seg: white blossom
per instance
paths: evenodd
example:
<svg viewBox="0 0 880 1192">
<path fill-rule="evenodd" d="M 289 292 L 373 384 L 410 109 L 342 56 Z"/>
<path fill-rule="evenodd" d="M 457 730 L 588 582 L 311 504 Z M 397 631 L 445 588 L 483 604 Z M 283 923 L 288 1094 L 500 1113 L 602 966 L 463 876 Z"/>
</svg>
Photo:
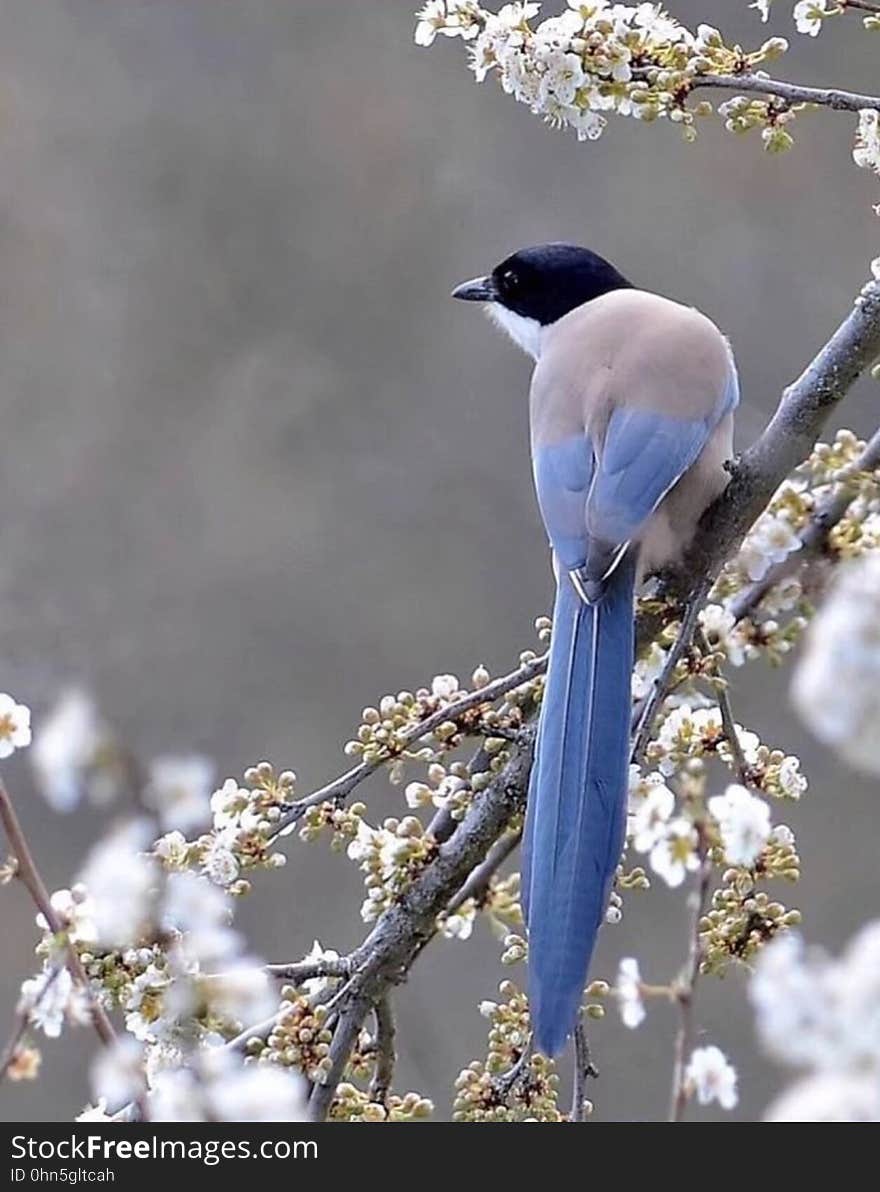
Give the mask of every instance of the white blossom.
<svg viewBox="0 0 880 1192">
<path fill-rule="evenodd" d="M 632 699 L 637 700 L 644 699 L 651 695 L 665 665 L 667 652 L 655 641 L 645 655 L 636 662 L 632 677 Z"/>
<path fill-rule="evenodd" d="M 337 978 L 315 977 L 302 982 L 303 989 L 310 998 L 317 998 L 324 994 L 327 990 L 334 987 L 337 982 Z M 319 940 L 315 939 L 311 949 L 304 958 L 305 962 L 339 961 L 340 957 L 337 951 L 323 948 Z"/>
<path fill-rule="evenodd" d="M 221 833 L 212 837 L 202 856 L 202 866 L 206 875 L 214 884 L 226 888 L 238 878 L 239 872 L 238 862 L 227 840 Z"/>
<path fill-rule="evenodd" d="M 425 47 L 432 45 L 438 33 L 449 37 L 461 36 L 466 39 L 476 35 L 478 27 L 467 15 L 467 5 L 451 0 L 429 0 L 417 14 L 417 24 L 414 36 L 415 44 Z"/>
<path fill-rule="evenodd" d="M 854 161 L 859 167 L 880 173 L 880 113 L 874 109 L 864 109 L 859 112 L 858 123 L 855 135 L 853 154 Z"/>
<path fill-rule="evenodd" d="M 88 1105 L 75 1117 L 75 1121 L 80 1122 L 95 1122 L 110 1123 L 114 1121 L 113 1117 L 107 1113 L 107 1105 L 106 1098 L 99 1098 L 94 1105 Z"/>
<path fill-rule="evenodd" d="M 207 1096 L 211 1120 L 229 1122 L 296 1122 L 306 1120 L 305 1082 L 293 1072 L 265 1064 L 238 1065 L 237 1069 L 222 1072 L 208 1085 Z"/>
<path fill-rule="evenodd" d="M 163 925 L 184 935 L 183 945 L 188 959 L 207 965 L 223 963 L 240 952 L 240 939 L 230 927 L 231 910 L 228 898 L 218 886 L 190 872 L 172 872 L 167 875 L 162 919 Z"/>
<path fill-rule="evenodd" d="M 151 1012 L 145 1013 L 170 984 L 170 978 L 167 972 L 162 971 L 152 962 L 132 983 L 125 1005 L 125 1018 L 126 1028 L 139 1042 L 155 1040 L 162 1032 L 167 1024 Z"/>
<path fill-rule="evenodd" d="M 699 866 L 699 858 L 696 851 L 698 842 L 697 834 L 692 824 L 686 818 L 680 817 L 668 823 L 664 833 L 651 850 L 650 857 L 651 868 L 673 889 L 681 885 L 687 873 L 697 870 Z"/>
<path fill-rule="evenodd" d="M 162 829 L 186 832 L 202 827 L 209 818 L 211 786 L 214 776 L 214 764 L 203 756 L 195 754 L 179 756 L 170 755 L 157 757 L 150 766 L 149 778 L 145 795 L 150 806 L 157 811 Z"/>
<path fill-rule="evenodd" d="M 789 520 L 781 514 L 767 512 L 760 517 L 742 544 L 738 558 L 749 579 L 753 581 L 760 581 L 774 565 L 782 562 L 792 553 L 800 549 L 802 542 Z"/>
<path fill-rule="evenodd" d="M 439 922 L 441 934 L 448 939 L 468 940 L 471 936 L 476 919 L 476 907 L 473 901 L 469 900 L 460 907 L 453 913 L 442 916 Z"/>
<path fill-rule="evenodd" d="M 153 851 L 156 856 L 161 859 L 168 869 L 179 869 L 185 866 L 189 848 L 189 843 L 180 831 L 175 830 L 164 835 L 155 842 Z"/>
<path fill-rule="evenodd" d="M 75 688 L 64 692 L 47 716 L 43 718 L 35 734 L 30 759 L 38 788 L 52 808 L 59 812 L 68 812 L 76 806 L 86 791 L 94 802 L 101 804 L 107 802 L 116 794 L 118 784 L 109 766 L 101 763 L 112 754 L 112 740 L 109 730 L 99 715 L 92 697 L 84 691 Z"/>
<path fill-rule="evenodd" d="M 145 1088 L 143 1064 L 144 1054 L 142 1046 L 129 1036 L 121 1036 L 115 1043 L 100 1050 L 93 1061 L 91 1073 L 93 1091 L 101 1104 L 108 1105 L 114 1110 L 139 1097 Z"/>
<path fill-rule="evenodd" d="M 762 950 L 749 991 L 762 1041 L 772 1054 L 792 1065 L 820 1071 L 873 1071 L 880 1080 L 880 920 L 869 924 L 858 933 L 837 961 L 817 950 L 807 951 L 799 937 L 787 932 Z"/>
<path fill-rule="evenodd" d="M 754 0 L 754 2 L 750 4 L 750 8 L 757 10 L 761 18 L 764 23 L 768 22 L 772 0 Z"/>
<path fill-rule="evenodd" d="M 812 732 L 824 743 L 836 749 L 847 762 L 871 774 L 880 774 L 880 552 L 871 552 L 842 569 L 830 594 L 811 625 L 804 650 L 794 677 L 792 692 L 795 705 Z"/>
<path fill-rule="evenodd" d="M 26 1013 L 30 1024 L 39 1029 L 49 1038 L 56 1038 L 60 1036 L 71 1001 L 73 986 L 71 975 L 66 967 L 54 968 L 46 965 L 40 973 L 22 983 L 18 1009 L 20 1013 Z"/>
<path fill-rule="evenodd" d="M 81 880 L 91 899 L 93 920 L 98 941 L 108 946 L 124 946 L 135 940 L 149 915 L 151 898 L 156 882 L 155 862 L 142 851 L 149 839 L 149 826 L 143 821 L 131 821 L 114 830 L 93 848 L 81 873 Z"/>
<path fill-rule="evenodd" d="M 657 774 L 657 781 L 646 783 L 646 793 L 636 804 L 630 820 L 629 829 L 635 850 L 640 853 L 650 852 L 654 847 L 666 834 L 668 824 L 675 808 L 675 798 L 673 793 Z"/>
<path fill-rule="evenodd" d="M 94 917 L 94 902 L 82 885 L 76 885 L 71 889 L 63 888 L 52 893 L 50 897 L 50 904 L 68 939 L 74 943 L 95 944 L 98 938 Z M 41 911 L 35 916 L 36 925 L 47 935 L 52 935 L 52 929 Z M 63 959 L 63 946 L 56 943 L 55 948 Z"/>
<path fill-rule="evenodd" d="M 839 11 L 837 4 L 832 0 L 829 7 L 828 0 L 798 0 L 794 7 L 792 15 L 798 32 L 814 37 L 818 35 L 821 30 L 823 19 Z"/>
<path fill-rule="evenodd" d="M 31 742 L 31 713 L 29 707 L 17 703 L 8 693 L 0 693 L 0 760 L 9 757 L 16 749 L 28 746 Z"/>
<path fill-rule="evenodd" d="M 241 1026 L 266 1019 L 278 1009 L 278 999 L 271 979 L 259 962 L 253 958 L 242 958 L 223 968 L 222 972 L 212 976 L 204 982 L 203 994 L 208 998 L 212 1011 L 227 1021 Z"/>
<path fill-rule="evenodd" d="M 685 1073 L 686 1085 L 700 1104 L 706 1105 L 715 1100 L 724 1110 L 732 1110 L 738 1103 L 736 1072 L 723 1053 L 717 1046 L 711 1045 L 695 1049 L 692 1054 Z"/>
<path fill-rule="evenodd" d="M 641 990 L 641 977 L 638 961 L 630 956 L 620 960 L 615 990 L 620 1014 L 624 1025 L 631 1029 L 637 1028 L 645 1019 L 646 1013 Z"/>
<path fill-rule="evenodd" d="M 846 1122 L 863 1123 L 880 1121 L 880 1080 L 873 1073 L 827 1073 L 823 1072 L 796 1082 L 773 1102 L 764 1115 L 764 1120 L 770 1122 Z"/>
<path fill-rule="evenodd" d="M 777 775 L 780 788 L 785 797 L 796 800 L 806 791 L 808 784 L 806 777 L 800 773 L 800 760 L 793 756 L 786 756 L 778 768 Z"/>
<path fill-rule="evenodd" d="M 738 784 L 731 784 L 723 795 L 709 798 L 708 809 L 718 823 L 726 858 L 730 864 L 753 867 L 771 836 L 770 809 L 764 800 L 751 794 L 748 789 Z"/>
<path fill-rule="evenodd" d="M 456 695 L 460 693 L 461 687 L 459 680 L 455 675 L 449 674 L 434 676 L 431 686 L 431 691 L 433 695 L 442 699 L 449 700 L 454 699 Z"/>
<path fill-rule="evenodd" d="M 151 1121 L 176 1123 L 187 1122 L 201 1122 L 206 1120 L 204 1112 L 200 1086 L 194 1074 L 186 1068 L 169 1068 L 158 1072 L 151 1084 L 149 1095 L 149 1115 Z"/>
<path fill-rule="evenodd" d="M 249 793 L 245 788 L 241 788 L 235 778 L 227 778 L 221 788 L 217 790 L 211 795 L 210 804 L 215 829 L 220 829 L 237 826 L 240 814 L 247 807 L 249 800 Z"/>
</svg>

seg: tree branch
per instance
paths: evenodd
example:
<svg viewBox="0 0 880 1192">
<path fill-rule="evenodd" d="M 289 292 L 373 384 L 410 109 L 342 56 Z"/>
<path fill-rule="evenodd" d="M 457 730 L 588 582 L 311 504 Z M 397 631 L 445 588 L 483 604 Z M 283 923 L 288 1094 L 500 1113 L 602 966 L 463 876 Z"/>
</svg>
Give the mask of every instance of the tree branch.
<svg viewBox="0 0 880 1192">
<path fill-rule="evenodd" d="M 691 87 L 692 92 L 702 88 L 730 90 L 742 93 L 756 93 L 781 99 L 789 103 L 809 103 L 837 110 L 856 113 L 863 109 L 880 110 L 880 97 L 856 93 L 834 88 L 830 89 L 806 86 L 772 78 L 762 72 L 750 74 L 715 75 L 695 75 Z"/>
<path fill-rule="evenodd" d="M 396 1027 L 390 999 L 386 996 L 380 999 L 373 1008 L 376 1027 L 376 1054 L 375 1069 L 369 1090 L 370 1100 L 384 1105 L 392 1084 L 396 1060 L 395 1041 Z"/>
</svg>

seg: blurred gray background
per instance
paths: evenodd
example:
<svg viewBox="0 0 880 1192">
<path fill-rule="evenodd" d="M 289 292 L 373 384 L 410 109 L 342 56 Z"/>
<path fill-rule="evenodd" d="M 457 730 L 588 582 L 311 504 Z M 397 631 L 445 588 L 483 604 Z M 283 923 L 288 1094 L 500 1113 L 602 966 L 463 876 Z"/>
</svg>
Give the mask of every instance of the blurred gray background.
<svg viewBox="0 0 880 1192">
<path fill-rule="evenodd" d="M 740 441 L 753 439 L 781 390 L 843 317 L 880 245 L 877 180 L 850 162 L 851 116 L 826 112 L 799 120 L 796 150 L 780 160 L 712 125 L 689 148 L 672 129 L 615 120 L 597 145 L 552 132 L 493 85 L 472 83 L 458 42 L 414 48 L 410 0 L 45 0 L 0 2 L 0 608 L 2 687 L 42 712 L 64 682 L 85 681 L 141 755 L 197 748 L 215 757 L 222 777 L 262 757 L 297 768 L 303 792 L 343 766 L 340 748 L 366 702 L 447 669 L 466 676 L 480 660 L 499 674 L 526 644 L 550 594 L 548 562 L 531 492 L 526 440 L 527 360 L 447 295 L 452 285 L 525 243 L 561 237 L 591 244 L 641 284 L 702 307 L 732 336 L 744 386 Z M 805 876 L 795 895 L 811 938 L 837 948 L 877 907 L 875 791 L 820 753 L 788 710 L 785 676 L 759 666 L 736 681 L 737 713 L 771 741 L 802 756 L 812 787 L 800 806 L 781 809 L 799 833 Z M 400 1085 L 431 1095 L 445 1118 L 458 1069 L 485 1050 L 485 1024 L 475 1009 L 502 977 L 497 946 L 481 926 L 470 942 L 432 945 L 399 995 Z M 360 940 L 360 873 L 347 861 L 292 839 L 288 868 L 264 879 L 241 913 L 258 949 L 273 960 L 296 959 L 314 940 L 343 950 Z M 741 0 L 683 0 L 673 8 L 684 21 L 709 20 L 750 44 L 779 31 L 794 43 L 778 72 L 803 81 L 876 87 L 876 46 L 855 21 L 835 21 L 817 42 L 794 34 L 787 1 L 767 28 Z M 665 1114 L 674 1016 L 661 1005 L 637 1033 L 610 1019 L 595 1030 L 598 1119 L 655 1119 Z M 704 983 L 697 1014 L 707 1040 L 725 1047 L 741 1070 L 740 1118 L 757 1117 L 782 1077 L 758 1056 L 740 976 Z M 660 890 L 630 902 L 622 927 L 606 932 L 594 971 L 611 974 L 621 953 L 638 953 L 647 978 L 668 979 L 684 952 L 683 900 Z M 89 1097 L 84 1071 L 93 1040 L 84 1029 L 46 1047 L 42 1080 L 0 1089 L 2 1119 L 69 1119 Z M 22 761 L 3 766 L 51 888 L 67 884 L 102 823 L 95 811 L 58 818 L 34 794 Z M 32 908 L 15 885 L 1 892 L 0 1024 L 9 1020 L 21 979 L 34 970 Z M 877 423 L 877 390 L 865 382 L 848 400 L 839 420 L 863 432 Z M 373 791 L 376 817 L 402 805 L 381 782 Z"/>
</svg>

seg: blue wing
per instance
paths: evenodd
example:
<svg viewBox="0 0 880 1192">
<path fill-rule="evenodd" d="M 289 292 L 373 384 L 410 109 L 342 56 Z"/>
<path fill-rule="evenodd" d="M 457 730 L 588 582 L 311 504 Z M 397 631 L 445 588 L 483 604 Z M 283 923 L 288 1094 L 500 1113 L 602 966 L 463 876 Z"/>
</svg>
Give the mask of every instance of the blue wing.
<svg viewBox="0 0 880 1192">
<path fill-rule="evenodd" d="M 539 502 L 550 541 L 563 566 L 569 569 L 584 566 L 591 556 L 613 560 L 621 547 L 635 537 L 669 490 L 693 464 L 722 418 L 737 405 L 739 394 L 736 374 L 732 364 L 728 383 L 720 400 L 706 417 L 686 420 L 650 410 L 619 407 L 612 412 L 600 451 L 596 451 L 588 435 L 576 435 L 555 444 L 538 447 L 533 465 Z"/>
</svg>

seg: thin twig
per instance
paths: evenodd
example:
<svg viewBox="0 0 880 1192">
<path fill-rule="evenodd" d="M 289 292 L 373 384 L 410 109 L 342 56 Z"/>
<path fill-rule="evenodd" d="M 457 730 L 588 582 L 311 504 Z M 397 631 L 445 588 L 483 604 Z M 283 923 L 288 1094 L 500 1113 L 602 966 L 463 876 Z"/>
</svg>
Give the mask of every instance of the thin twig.
<svg viewBox="0 0 880 1192">
<path fill-rule="evenodd" d="M 690 899 L 693 912 L 690 922 L 688 942 L 688 956 L 681 978 L 674 988 L 675 999 L 679 1009 L 679 1026 L 676 1034 L 669 1120 L 675 1122 L 682 1120 L 688 1097 L 685 1079 L 685 1072 L 694 1037 L 693 1005 L 695 989 L 698 980 L 702 955 L 700 945 L 700 925 L 707 902 L 712 870 L 706 847 L 701 844 L 701 863 L 696 885 Z"/>
<path fill-rule="evenodd" d="M 654 721 L 672 682 L 677 665 L 690 646 L 698 621 L 699 613 L 705 600 L 709 585 L 709 581 L 702 581 L 692 593 L 685 608 L 678 636 L 669 651 L 661 673 L 655 682 L 653 690 L 646 700 L 631 751 L 632 764 L 640 764 L 650 738 Z"/>
<path fill-rule="evenodd" d="M 583 1012 L 581 1012 L 573 1034 L 575 1054 L 574 1061 L 572 1106 L 570 1116 L 570 1122 L 583 1122 L 587 1121 L 586 1100 L 586 1087 L 588 1079 L 598 1077 L 599 1073 L 592 1061 L 590 1048 L 585 1029 Z"/>
<path fill-rule="evenodd" d="M 459 891 L 451 900 L 445 912 L 451 915 L 470 899 L 474 899 L 478 906 L 488 890 L 493 876 L 518 845 L 522 837 L 522 830 L 507 833 L 496 841 L 489 851 L 484 861 L 473 870 Z"/>
<path fill-rule="evenodd" d="M 22 882 L 55 937 L 64 941 L 65 963 L 75 983 L 82 988 L 89 1002 L 90 1013 L 95 1030 L 102 1044 L 109 1047 L 116 1042 L 115 1031 L 106 1013 L 95 995 L 79 956 L 53 906 L 47 889 L 37 867 L 8 791 L 0 783 L 0 818 L 10 847 L 17 861 L 16 877 Z"/>
<path fill-rule="evenodd" d="M 829 89 L 805 86 L 769 77 L 760 72 L 750 74 L 714 75 L 697 75 L 690 86 L 692 92 L 702 88 L 722 89 L 748 93 L 756 93 L 782 99 L 789 103 L 809 103 L 842 111 L 857 112 L 864 109 L 880 110 L 880 97 L 855 93 L 835 88 Z"/>
<path fill-rule="evenodd" d="M 392 1085 L 396 1060 L 395 1041 L 396 1028 L 393 1011 L 389 997 L 385 996 L 379 999 L 374 1008 L 374 1014 L 376 1029 L 375 1043 L 376 1047 L 375 1070 L 369 1088 L 370 1100 L 384 1105 Z"/>
<path fill-rule="evenodd" d="M 718 675 L 717 684 L 713 683 L 713 690 L 717 698 L 724 734 L 727 741 L 736 774 L 743 785 L 749 785 L 749 767 L 742 750 L 734 716 L 727 682 L 723 675 Z M 702 627 L 697 628 L 697 642 L 704 657 L 709 657 L 714 652 Z"/>
<path fill-rule="evenodd" d="M 321 978 L 344 978 L 350 976 L 351 964 L 347 955 L 334 959 L 326 957 L 314 961 L 304 960 L 299 962 L 284 964 L 266 964 L 263 971 L 276 978 L 288 981 L 295 985 L 301 985 L 306 981 Z"/>
</svg>

